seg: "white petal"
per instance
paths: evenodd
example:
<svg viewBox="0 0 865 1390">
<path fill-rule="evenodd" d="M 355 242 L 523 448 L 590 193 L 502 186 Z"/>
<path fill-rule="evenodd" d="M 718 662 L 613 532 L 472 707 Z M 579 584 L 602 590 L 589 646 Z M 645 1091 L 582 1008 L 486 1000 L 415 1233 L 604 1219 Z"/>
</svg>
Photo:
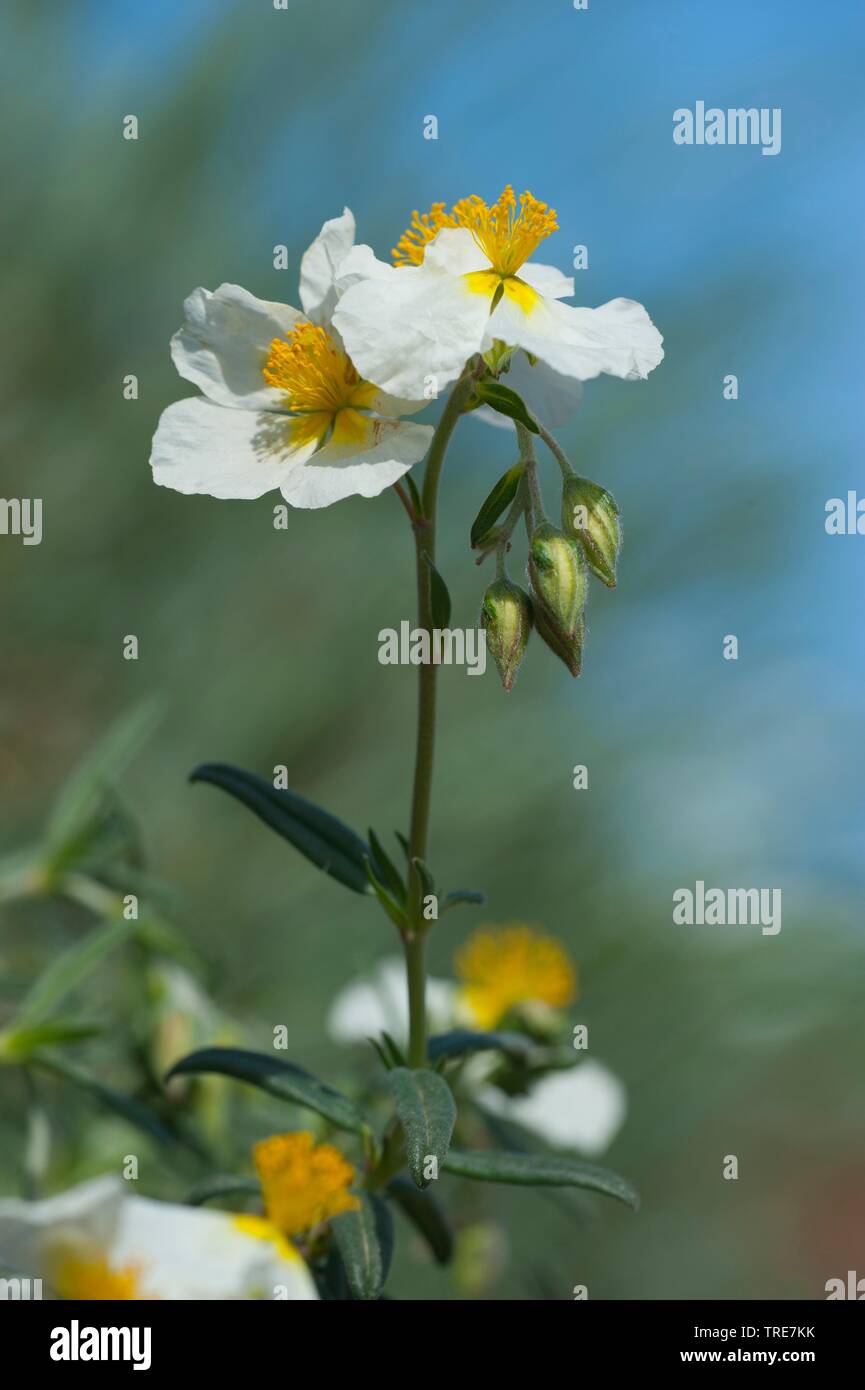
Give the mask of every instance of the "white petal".
<svg viewBox="0 0 865 1390">
<path fill-rule="evenodd" d="M 219 404 L 251 409 L 281 407 L 284 394 L 264 382 L 262 371 L 273 339 L 284 336 L 304 315 L 290 306 L 258 299 L 240 286 L 224 283 L 214 293 L 202 288 L 196 289 L 184 302 L 186 322 L 171 340 L 171 354 L 178 373 L 199 386 L 207 397 Z"/>
<path fill-rule="evenodd" d="M 423 268 L 428 271 L 446 273 L 452 275 L 462 275 L 492 269 L 489 257 L 479 246 L 468 228 L 443 228 L 427 246 L 424 255 Z"/>
<path fill-rule="evenodd" d="M 119 1220 L 124 1191 L 121 1179 L 113 1177 L 100 1177 L 81 1184 L 65 1192 L 41 1201 L 24 1201 L 15 1199 L 0 1201 L 0 1266 L 5 1266 L 18 1276 L 44 1279 L 46 1247 L 54 1238 L 84 1243 L 100 1250 L 110 1249 Z"/>
<path fill-rule="evenodd" d="M 162 414 L 153 442 L 151 462 L 155 482 L 186 494 L 204 493 L 219 498 L 257 498 L 280 486 L 295 465 L 307 458 L 316 446 L 312 442 L 299 449 L 291 444 L 291 419 L 285 415 L 271 412 L 232 410 L 212 404 L 198 396 L 170 405 Z"/>
<path fill-rule="evenodd" d="M 374 277 L 353 283 L 340 298 L 333 320 L 360 375 L 392 394 L 418 400 L 427 396 L 430 384 L 439 392 L 460 374 L 467 360 L 479 350 L 489 318 L 490 297 L 470 291 L 466 278 L 427 267 L 390 268 L 379 265 Z"/>
<path fill-rule="evenodd" d="M 626 379 L 643 379 L 663 359 L 662 338 L 643 306 L 631 300 L 616 299 L 596 309 L 576 308 L 554 300 L 538 298 L 527 313 L 506 292 L 489 321 L 488 336 L 525 349 L 562 374 L 586 381 L 604 372 Z"/>
<path fill-rule="evenodd" d="M 532 414 L 546 427 L 555 428 L 567 421 L 579 404 L 583 395 L 583 385 L 578 379 L 560 374 L 539 360 L 532 364 L 521 351 L 514 358 L 508 371 L 502 375 L 501 382 L 515 391 L 522 397 Z M 472 412 L 471 418 L 480 418 L 493 425 L 514 429 L 513 421 L 486 406 Z"/>
<path fill-rule="evenodd" d="M 110 1255 L 112 1268 L 134 1267 L 138 1270 L 137 1291 L 140 1298 L 183 1300 L 273 1299 L 276 1295 L 289 1300 L 313 1300 L 318 1298 L 312 1278 L 301 1256 L 285 1241 L 274 1242 L 248 1233 L 231 1214 L 129 1196 L 123 1206 L 119 1226 Z"/>
<path fill-rule="evenodd" d="M 340 264 L 336 278 L 337 287 L 342 292 L 354 284 L 366 279 L 388 279 L 394 274 L 396 269 L 393 265 L 378 259 L 370 246 L 362 243 L 354 246 L 347 254 Z"/>
<path fill-rule="evenodd" d="M 407 991 L 405 962 L 400 956 L 384 958 L 371 973 L 347 986 L 337 995 L 327 1016 L 326 1027 L 330 1037 L 340 1043 L 362 1042 L 386 1030 L 402 1042 L 408 1035 Z M 432 978 L 427 980 L 427 1006 L 431 1031 L 447 1027 L 452 1019 L 455 988 L 450 981 Z"/>
<path fill-rule="evenodd" d="M 530 285 L 546 298 L 558 299 L 573 296 L 575 287 L 574 277 L 565 276 L 557 267 L 527 261 L 518 271 L 518 277 Z"/>
<path fill-rule="evenodd" d="M 553 1146 L 575 1149 L 589 1156 L 598 1156 L 606 1150 L 624 1121 L 627 1105 L 625 1085 L 607 1068 L 594 1060 L 586 1060 L 576 1066 L 544 1076 L 534 1086 L 529 1095 L 508 1097 L 493 1087 L 485 1088 L 478 1098 L 485 1107 L 535 1133 Z"/>
<path fill-rule="evenodd" d="M 329 321 L 337 301 L 336 275 L 340 264 L 353 246 L 355 231 L 355 219 L 350 210 L 346 208 L 341 216 L 325 222 L 318 236 L 303 255 L 300 270 L 300 299 L 305 313 L 312 322 L 323 325 Z"/>
<path fill-rule="evenodd" d="M 425 454 L 433 434 L 432 427 L 362 416 L 366 426 L 364 442 L 337 443 L 333 440 L 290 471 L 280 486 L 282 495 L 291 506 L 308 509 L 324 507 L 352 495 L 368 498 L 375 497 L 397 480 Z"/>
</svg>

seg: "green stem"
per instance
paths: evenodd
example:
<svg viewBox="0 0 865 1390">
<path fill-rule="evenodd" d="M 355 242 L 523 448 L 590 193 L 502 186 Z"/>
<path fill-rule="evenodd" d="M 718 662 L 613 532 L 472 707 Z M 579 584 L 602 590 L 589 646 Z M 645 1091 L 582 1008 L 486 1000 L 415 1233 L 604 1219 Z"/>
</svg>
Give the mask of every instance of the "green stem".
<svg viewBox="0 0 865 1390">
<path fill-rule="evenodd" d="M 564 479 L 574 476 L 574 470 L 565 454 L 552 434 L 535 418 L 535 422 L 538 428 L 540 437 L 550 450 L 559 466 Z"/>
<path fill-rule="evenodd" d="M 409 843 L 409 884 L 408 901 L 409 925 L 405 939 L 410 1024 L 408 1062 L 411 1067 L 423 1066 L 426 1058 L 425 975 L 423 886 L 415 861 L 426 859 L 429 825 L 435 742 L 437 666 L 431 663 L 419 666 L 419 694 L 415 761 Z M 430 447 L 422 491 L 423 516 L 415 527 L 419 627 L 428 631 L 433 629 L 430 564 L 435 557 L 437 499 L 442 466 L 453 431 L 471 393 L 474 371 L 468 367 L 454 387 L 442 413 Z"/>
</svg>

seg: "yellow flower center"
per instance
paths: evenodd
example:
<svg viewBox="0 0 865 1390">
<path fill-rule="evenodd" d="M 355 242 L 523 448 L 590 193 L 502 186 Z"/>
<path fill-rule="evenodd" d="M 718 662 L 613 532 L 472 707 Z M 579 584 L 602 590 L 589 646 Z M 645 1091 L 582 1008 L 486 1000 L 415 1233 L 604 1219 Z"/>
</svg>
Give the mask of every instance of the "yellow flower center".
<svg viewBox="0 0 865 1390">
<path fill-rule="evenodd" d="M 293 442 L 298 446 L 307 442 L 322 441 L 331 429 L 349 439 L 363 434 L 363 423 L 358 411 L 370 408 L 378 389 L 361 378 L 350 359 L 325 329 L 305 321 L 297 324 L 281 339 L 272 340 L 262 374 L 266 383 L 285 394 L 287 406 L 297 418 L 292 427 Z"/>
<path fill-rule="evenodd" d="M 473 1014 L 480 1028 L 494 1028 L 512 1008 L 522 1003 L 541 1002 L 553 1007 L 563 1007 L 574 998 L 576 990 L 576 974 L 564 950 L 556 940 L 536 934 L 531 928 L 516 924 L 498 931 L 482 929 L 474 934 L 459 951 L 455 960 L 457 974 L 465 982 L 460 995 Z"/>
<path fill-rule="evenodd" d="M 297 1251 L 272 1221 L 254 1214 L 243 1213 L 232 1216 L 232 1223 L 235 1229 L 251 1237 L 273 1245 L 281 1258 L 287 1261 L 297 1261 L 300 1257 Z"/>
<path fill-rule="evenodd" d="M 443 227 L 464 227 L 470 230 L 476 243 L 488 258 L 493 269 L 503 280 L 514 276 L 540 243 L 558 228 L 555 212 L 527 192 L 520 195 L 519 206 L 512 188 L 509 184 L 491 207 L 476 195 L 460 200 L 448 214 L 445 203 L 435 203 L 428 214 L 413 213 L 411 224 L 394 249 L 393 258 L 397 266 L 422 264 L 427 246 Z"/>
<path fill-rule="evenodd" d="M 61 1299 L 87 1301 L 108 1300 L 136 1301 L 138 1272 L 134 1266 L 112 1269 L 104 1255 L 96 1254 L 86 1259 L 70 1253 L 59 1256 L 50 1281 Z"/>
<path fill-rule="evenodd" d="M 301 1233 L 342 1212 L 361 1208 L 359 1199 L 347 1190 L 355 1176 L 354 1169 L 336 1148 L 327 1144 L 316 1145 L 312 1134 L 305 1131 L 272 1136 L 256 1144 L 253 1151 L 256 1167 L 262 1186 L 268 1219 L 286 1236 Z"/>
</svg>

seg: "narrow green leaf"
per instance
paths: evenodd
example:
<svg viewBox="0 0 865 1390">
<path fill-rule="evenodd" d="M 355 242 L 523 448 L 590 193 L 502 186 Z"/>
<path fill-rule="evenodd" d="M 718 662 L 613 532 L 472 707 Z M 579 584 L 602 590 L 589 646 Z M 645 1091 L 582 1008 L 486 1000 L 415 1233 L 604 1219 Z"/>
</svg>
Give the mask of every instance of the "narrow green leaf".
<svg viewBox="0 0 865 1390">
<path fill-rule="evenodd" d="M 357 1300 L 377 1300 L 381 1295 L 390 1267 L 394 1247 L 393 1219 L 390 1210 L 380 1198 L 365 1193 L 360 1196 L 361 1206 L 359 1211 L 345 1212 L 332 1219 L 330 1225 L 343 1265 L 352 1297 Z"/>
<path fill-rule="evenodd" d="M 512 389 L 497 382 L 487 382 L 477 385 L 476 394 L 480 401 L 499 413 L 517 421 L 533 433 L 539 433 L 538 427 L 521 397 Z"/>
<path fill-rule="evenodd" d="M 485 893 L 475 890 L 456 890 L 449 893 L 442 899 L 439 909 L 440 916 L 454 907 L 465 905 L 479 906 L 485 903 Z"/>
<path fill-rule="evenodd" d="M 393 921 L 400 931 L 404 929 L 407 923 L 406 913 L 402 905 L 389 892 L 377 877 L 373 869 L 371 861 L 368 857 L 365 862 L 367 877 L 374 893 L 389 918 Z"/>
<path fill-rule="evenodd" d="M 443 630 L 448 628 L 451 614 L 451 599 L 446 583 L 429 555 L 424 551 L 424 559 L 430 571 L 431 597 L 431 610 L 434 628 Z"/>
<path fill-rule="evenodd" d="M 111 726 L 95 747 L 70 775 L 55 803 L 47 826 L 47 839 L 51 860 L 62 854 L 68 842 L 80 835 L 86 823 L 98 813 L 102 799 L 107 789 L 123 772 L 154 729 L 161 712 L 161 702 L 152 698 L 135 708 Z"/>
<path fill-rule="evenodd" d="M 425 896 L 435 895 L 435 882 L 431 871 L 425 861 L 419 857 L 411 860 L 416 869 L 420 882 L 422 894 Z"/>
<path fill-rule="evenodd" d="M 178 1143 L 178 1139 L 154 1112 L 140 1102 L 113 1089 L 65 1058 L 53 1053 L 36 1053 L 31 1060 L 31 1065 L 40 1067 L 69 1081 L 138 1128 L 166 1144 Z"/>
<path fill-rule="evenodd" d="M 215 1199 L 240 1196 L 261 1196 L 261 1185 L 256 1178 L 231 1175 L 217 1175 L 202 1180 L 194 1184 L 184 1200 L 187 1205 L 198 1206 Z"/>
<path fill-rule="evenodd" d="M 383 1043 L 394 1066 L 405 1066 L 405 1059 L 401 1050 L 391 1035 L 387 1031 L 382 1031 L 381 1035 Z"/>
<path fill-rule="evenodd" d="M 441 1058 L 456 1058 L 482 1051 L 497 1050 L 514 1057 L 524 1057 L 533 1049 L 532 1041 L 524 1035 L 514 1032 L 474 1031 L 466 1029 L 459 1029 L 430 1037 L 427 1050 L 428 1059 L 435 1062 Z"/>
<path fill-rule="evenodd" d="M 406 890 L 404 881 L 373 830 L 369 828 L 368 833 L 369 845 L 372 852 L 370 857 L 376 878 L 385 886 L 393 897 L 401 904 L 405 901 Z"/>
<path fill-rule="evenodd" d="M 406 1156 L 410 1173 L 418 1188 L 426 1188 L 431 1180 L 424 1172 L 428 1160 L 435 1157 L 438 1169 L 442 1166 L 448 1151 L 457 1113 L 455 1101 L 449 1087 L 441 1075 L 427 1069 L 397 1068 L 389 1073 L 388 1079 L 394 1098 L 396 1112 L 405 1137 Z"/>
<path fill-rule="evenodd" d="M 208 763 L 197 767 L 188 778 L 192 782 L 203 781 L 219 787 L 244 804 L 320 869 L 359 894 L 370 892 L 365 863 L 369 855 L 369 847 L 354 831 L 328 812 L 290 791 L 276 788 L 265 777 L 225 764 Z"/>
<path fill-rule="evenodd" d="M 112 951 L 135 934 L 137 922 L 122 919 L 100 924 L 50 962 L 38 978 L 20 1006 L 14 1022 L 15 1028 L 30 1027 L 42 1021 L 55 1010 L 59 1002 L 87 978 Z"/>
<path fill-rule="evenodd" d="M 420 493 L 414 480 L 410 472 L 404 475 L 403 480 L 408 487 L 416 519 L 422 519 L 424 515 L 423 505 Z"/>
<path fill-rule="evenodd" d="M 639 1195 L 628 1181 L 610 1170 L 561 1155 L 517 1153 L 489 1150 L 465 1151 L 451 1150 L 443 1165 L 446 1171 L 465 1178 L 482 1181 L 530 1186 L 568 1186 L 582 1188 L 615 1198 L 636 1210 L 639 1206 Z"/>
<path fill-rule="evenodd" d="M 105 1030 L 105 1025 L 92 1020 L 69 1018 L 55 1018 L 35 1025 L 21 1028 L 14 1026 L 0 1035 L 0 1062 L 22 1062 L 43 1047 L 79 1041 L 98 1035 Z"/>
<path fill-rule="evenodd" d="M 359 1133 L 366 1127 L 363 1116 L 351 1100 L 303 1070 L 277 1057 L 241 1049 L 222 1047 L 207 1047 L 194 1052 L 179 1061 L 167 1074 L 166 1081 L 173 1076 L 203 1073 L 216 1073 L 249 1083 L 277 1097 L 321 1114 L 338 1128 Z"/>
<path fill-rule="evenodd" d="M 410 1179 L 400 1176 L 391 1180 L 387 1188 L 388 1193 L 426 1241 L 436 1261 L 441 1264 L 447 1264 L 452 1257 L 454 1246 L 453 1235 L 443 1209 L 431 1192 L 419 1190 Z"/>
<path fill-rule="evenodd" d="M 394 1064 L 390 1057 L 378 1040 L 368 1035 L 367 1040 L 373 1048 L 384 1070 L 387 1071 L 391 1070 Z"/>
<path fill-rule="evenodd" d="M 524 466 L 520 463 L 512 466 L 498 481 L 482 504 L 471 529 L 470 540 L 472 548 L 476 548 L 495 524 L 502 513 L 514 499 L 524 471 Z"/>
</svg>

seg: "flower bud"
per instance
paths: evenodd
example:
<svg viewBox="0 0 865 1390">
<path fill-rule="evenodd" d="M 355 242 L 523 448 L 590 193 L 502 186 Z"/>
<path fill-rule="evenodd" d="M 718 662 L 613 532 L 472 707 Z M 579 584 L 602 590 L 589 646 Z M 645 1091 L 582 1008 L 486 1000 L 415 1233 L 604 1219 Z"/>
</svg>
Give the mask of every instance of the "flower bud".
<svg viewBox="0 0 865 1390">
<path fill-rule="evenodd" d="M 545 520 L 536 528 L 531 537 L 528 569 L 536 608 L 543 608 L 549 625 L 565 639 L 573 637 L 585 603 L 587 582 L 584 557 L 579 545 Z"/>
<path fill-rule="evenodd" d="M 528 595 L 517 585 L 505 577 L 494 581 L 485 592 L 481 612 L 481 625 L 486 633 L 487 646 L 491 652 L 505 690 L 511 691 L 524 655 L 532 623 L 532 606 Z"/>
<path fill-rule="evenodd" d="M 583 645 L 586 627 L 584 616 L 578 619 L 575 632 L 570 635 L 564 634 L 550 622 L 548 615 L 542 607 L 536 604 L 533 611 L 534 617 L 534 625 L 539 635 L 546 644 L 562 661 L 574 677 L 579 677 L 581 670 Z"/>
<path fill-rule="evenodd" d="M 599 485 L 584 478 L 572 476 L 565 480 L 562 503 L 562 523 L 565 533 L 583 546 L 589 568 L 609 587 L 615 587 L 617 558 L 621 540 L 619 512 L 612 495 Z"/>
</svg>

